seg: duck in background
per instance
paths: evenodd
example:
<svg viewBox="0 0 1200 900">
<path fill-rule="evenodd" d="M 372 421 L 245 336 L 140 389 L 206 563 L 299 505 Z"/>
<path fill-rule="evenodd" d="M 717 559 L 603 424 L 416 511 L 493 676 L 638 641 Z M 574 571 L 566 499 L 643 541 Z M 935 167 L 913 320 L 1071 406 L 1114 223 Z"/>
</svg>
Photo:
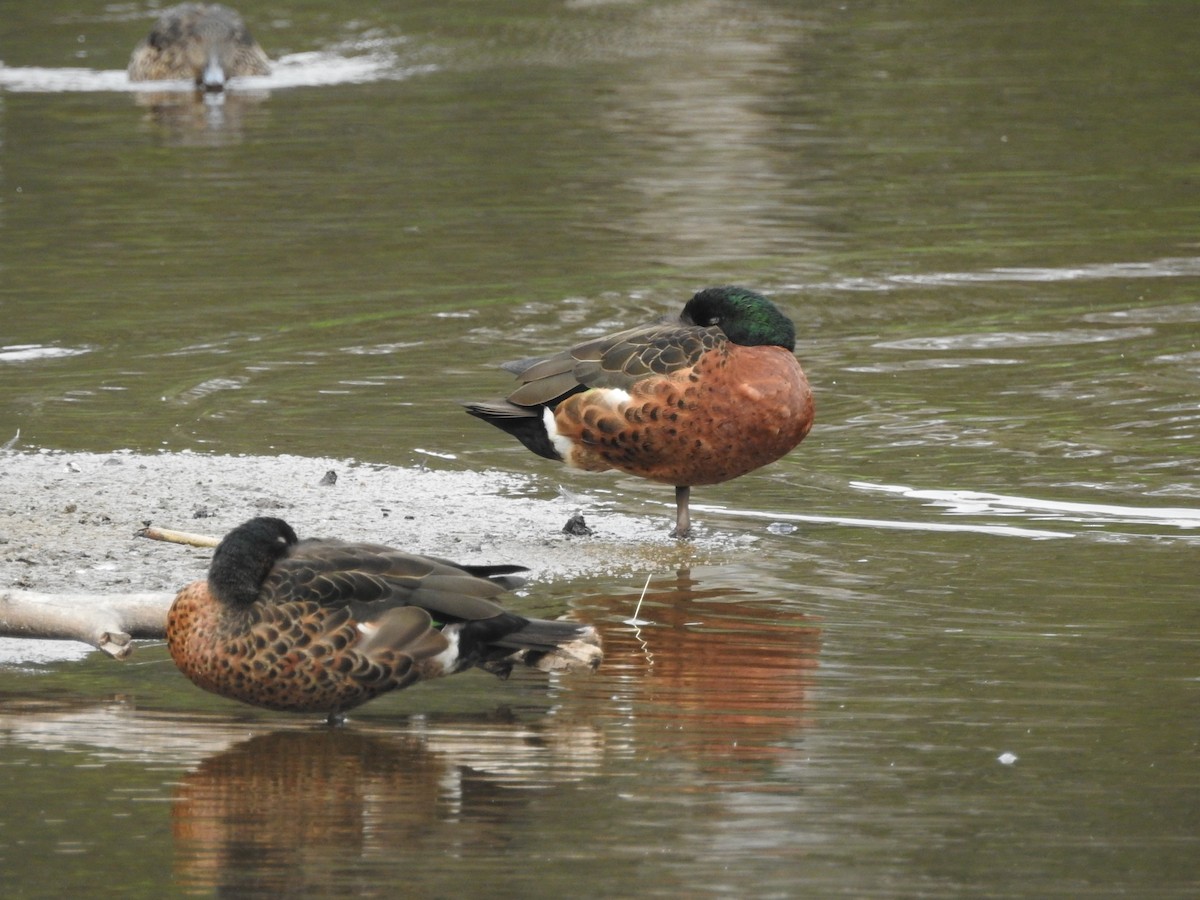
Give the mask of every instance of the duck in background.
<svg viewBox="0 0 1200 900">
<path fill-rule="evenodd" d="M 613 469 L 676 487 L 676 523 L 671 535 L 685 539 L 691 532 L 689 502 L 691 486 L 723 483 L 779 459 L 802 441 L 814 421 L 812 390 L 794 354 L 794 324 L 766 297 L 740 286 L 722 286 L 701 290 L 690 299 L 679 316 L 586 341 L 551 357 L 516 361 L 503 367 L 517 375 L 519 386 L 504 400 L 466 404 L 466 411 L 506 431 L 539 456 L 592 472 Z"/>
<path fill-rule="evenodd" d="M 505 678 L 518 663 L 545 671 L 595 670 L 602 657 L 599 637 L 592 626 L 570 621 L 527 618 L 507 611 L 493 599 L 520 582 L 522 567 L 507 565 L 460 565 L 441 559 L 410 554 L 381 545 L 326 539 L 298 540 L 294 530 L 282 519 L 260 516 L 230 531 L 215 550 L 207 579 L 182 588 L 169 611 L 166 630 L 169 652 L 180 670 L 198 686 L 219 695 L 273 710 L 324 713 L 336 724 L 348 710 L 389 691 L 477 667 Z"/>
<path fill-rule="evenodd" d="M 219 4 L 184 3 L 163 12 L 148 35 L 134 49 L 128 68 L 129 77 L 134 82 L 161 80 L 192 79 L 199 90 L 221 92 L 230 77 L 269 74 L 269 61 L 264 51 L 251 35 L 237 12 Z"/>
</svg>

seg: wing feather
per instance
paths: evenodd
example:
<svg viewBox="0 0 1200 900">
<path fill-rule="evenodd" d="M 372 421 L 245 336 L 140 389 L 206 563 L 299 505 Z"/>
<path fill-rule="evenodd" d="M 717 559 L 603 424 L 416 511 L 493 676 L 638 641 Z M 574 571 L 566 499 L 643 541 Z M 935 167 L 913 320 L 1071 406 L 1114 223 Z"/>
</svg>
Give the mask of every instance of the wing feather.
<svg viewBox="0 0 1200 900">
<path fill-rule="evenodd" d="M 518 374 L 519 385 L 506 399 L 517 407 L 555 406 L 573 394 L 592 388 L 614 388 L 627 391 L 644 378 L 668 375 L 693 366 L 703 354 L 727 342 L 723 333 L 716 327 L 701 327 L 674 321 L 643 326 L 581 343 L 552 357 L 539 360 L 527 360 L 505 366 Z M 494 404 L 498 412 L 505 412 L 501 404 Z"/>
<path fill-rule="evenodd" d="M 505 611 L 493 600 L 520 581 L 511 574 L 524 569 L 517 566 L 491 566 L 461 567 L 441 559 L 409 554 L 382 546 L 331 541 L 305 541 L 288 557 L 279 562 L 264 584 L 262 597 L 269 602 L 313 602 L 326 609 L 346 609 L 357 622 L 377 622 L 388 610 L 409 606 L 425 610 L 440 622 L 457 622 L 491 618 Z"/>
</svg>

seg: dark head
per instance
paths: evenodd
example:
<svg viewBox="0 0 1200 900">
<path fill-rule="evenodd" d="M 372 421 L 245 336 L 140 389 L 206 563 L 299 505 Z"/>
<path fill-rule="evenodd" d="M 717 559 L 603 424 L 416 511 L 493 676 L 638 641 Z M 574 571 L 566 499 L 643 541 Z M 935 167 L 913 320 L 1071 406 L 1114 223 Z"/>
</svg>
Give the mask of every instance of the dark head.
<svg viewBox="0 0 1200 900">
<path fill-rule="evenodd" d="M 298 540 L 294 530 L 280 518 L 260 517 L 248 521 L 229 532 L 215 550 L 209 569 L 208 582 L 210 591 L 220 602 L 237 606 L 249 605 L 257 599 L 263 583 L 278 560 L 287 555 Z"/>
<path fill-rule="evenodd" d="M 792 322 L 770 301 L 761 295 L 743 287 L 722 286 L 704 289 L 693 296 L 684 307 L 681 318 L 684 323 L 703 327 L 716 326 L 734 343 L 747 346 L 766 345 L 779 346 L 794 352 L 795 342 L 795 330 Z"/>
</svg>

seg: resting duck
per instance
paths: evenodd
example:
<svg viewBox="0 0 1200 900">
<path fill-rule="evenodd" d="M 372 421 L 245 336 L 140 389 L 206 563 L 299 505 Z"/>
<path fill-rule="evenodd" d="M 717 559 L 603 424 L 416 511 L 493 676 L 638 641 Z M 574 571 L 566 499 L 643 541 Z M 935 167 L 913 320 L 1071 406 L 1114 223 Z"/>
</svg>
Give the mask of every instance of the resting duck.
<svg viewBox="0 0 1200 900">
<path fill-rule="evenodd" d="M 503 367 L 517 374 L 519 385 L 505 400 L 466 404 L 466 411 L 508 432 L 537 455 L 591 472 L 613 469 L 676 486 L 676 537 L 687 538 L 691 531 L 689 507 L 690 486 L 725 482 L 777 460 L 795 447 L 810 431 L 814 414 L 813 394 L 794 353 L 794 324 L 770 301 L 745 287 L 723 286 L 698 291 L 686 304 L 680 316 L 583 342 L 552 357 L 511 362 Z"/>
<path fill-rule="evenodd" d="M 405 553 L 385 546 L 328 539 L 298 540 L 294 530 L 280 518 L 255 518 L 230 531 L 215 550 L 207 578 L 182 588 L 168 613 L 166 632 L 169 651 L 179 669 L 199 687 L 220 695 L 272 710 L 325 713 L 334 724 L 345 712 L 384 693 L 477 666 L 504 678 L 517 663 L 547 671 L 596 669 L 602 656 L 598 634 L 591 626 L 573 622 L 533 619 L 507 612 L 493 599 L 522 580 L 513 576 L 523 568 L 509 565 L 458 565 L 445 560 Z"/>
<path fill-rule="evenodd" d="M 128 66 L 129 77 L 133 81 L 192 79 L 198 88 L 208 91 L 222 91 L 229 77 L 269 74 L 269 62 L 265 53 L 249 32 L 237 12 L 223 5 L 186 3 L 171 8 L 162 13 L 149 34 L 135 47 Z"/>
</svg>

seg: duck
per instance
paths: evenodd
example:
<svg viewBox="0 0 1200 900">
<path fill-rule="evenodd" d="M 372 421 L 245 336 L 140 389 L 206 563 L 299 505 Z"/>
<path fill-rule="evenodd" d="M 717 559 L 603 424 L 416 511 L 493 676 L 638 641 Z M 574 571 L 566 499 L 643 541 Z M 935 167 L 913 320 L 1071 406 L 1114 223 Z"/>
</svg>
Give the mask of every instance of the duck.
<svg viewBox="0 0 1200 900">
<path fill-rule="evenodd" d="M 502 365 L 516 376 L 518 385 L 504 400 L 464 403 L 467 412 L 505 431 L 538 456 L 587 471 L 615 470 L 675 487 L 676 517 L 672 537 L 691 538 L 690 491 L 693 486 L 724 483 L 775 461 L 794 449 L 809 433 L 814 419 L 814 394 L 795 354 L 795 325 L 772 301 L 747 287 L 728 285 L 702 289 L 689 299 L 679 315 L 582 342 L 552 356 L 520 360 Z"/>
<path fill-rule="evenodd" d="M 346 712 L 385 693 L 476 667 L 505 678 L 516 664 L 547 672 L 595 670 L 603 657 L 599 635 L 592 626 L 574 621 L 529 618 L 506 610 L 495 599 L 523 582 L 517 565 L 461 565 L 444 559 L 408 553 L 384 545 L 329 539 L 300 539 L 286 520 L 258 516 L 230 530 L 215 549 L 206 578 L 182 587 L 171 605 L 166 622 L 167 649 L 179 670 L 201 689 L 251 705 L 277 711 L 325 714 L 330 725 L 342 722 Z"/>
<path fill-rule="evenodd" d="M 218 4 L 185 3 L 170 8 L 162 13 L 147 36 L 134 49 L 128 67 L 129 78 L 133 82 L 187 79 L 193 80 L 197 87 L 207 92 L 221 92 L 230 77 L 268 75 L 270 70 L 268 57 L 246 27 L 241 17 L 234 9 Z"/>
</svg>

